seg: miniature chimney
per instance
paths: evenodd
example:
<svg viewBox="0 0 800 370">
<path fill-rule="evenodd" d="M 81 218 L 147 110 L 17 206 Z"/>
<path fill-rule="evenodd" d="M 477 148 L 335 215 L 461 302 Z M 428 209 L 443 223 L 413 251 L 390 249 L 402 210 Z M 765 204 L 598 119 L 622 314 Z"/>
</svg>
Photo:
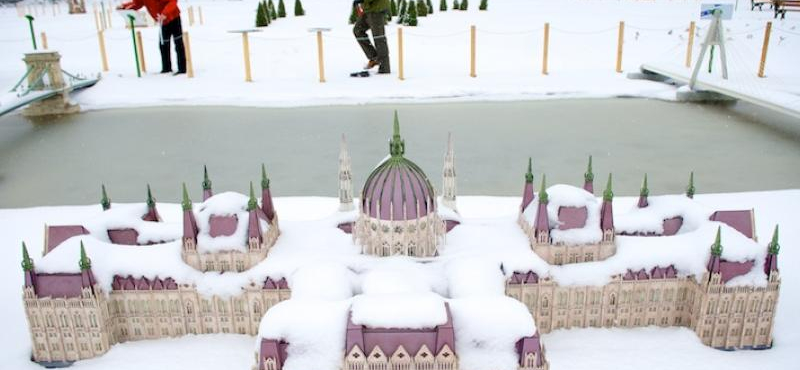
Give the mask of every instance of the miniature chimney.
<svg viewBox="0 0 800 370">
<path fill-rule="evenodd" d="M 208 199 L 213 196 L 212 185 L 212 183 L 208 175 L 207 167 L 208 166 L 204 165 L 204 178 L 202 183 L 203 195 L 203 201 L 207 200 Z"/>
<path fill-rule="evenodd" d="M 270 222 L 274 221 L 275 213 L 270 188 L 270 181 L 267 176 L 264 164 L 262 164 L 262 178 L 261 182 L 262 192 L 262 210 Z"/>
<path fill-rule="evenodd" d="M 533 186 L 534 176 L 532 172 L 532 160 L 529 156 L 528 166 L 527 171 L 525 175 L 525 183 L 523 193 L 523 197 L 521 205 L 521 212 L 523 212 L 534 199 L 534 193 Z"/>
</svg>

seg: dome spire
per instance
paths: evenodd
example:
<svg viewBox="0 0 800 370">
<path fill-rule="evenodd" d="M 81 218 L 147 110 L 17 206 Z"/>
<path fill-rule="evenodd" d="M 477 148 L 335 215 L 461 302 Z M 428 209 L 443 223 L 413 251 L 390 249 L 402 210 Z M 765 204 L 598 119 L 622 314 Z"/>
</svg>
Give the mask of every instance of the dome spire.
<svg viewBox="0 0 800 370">
<path fill-rule="evenodd" d="M 394 114 L 393 135 L 390 144 L 390 153 L 392 157 L 401 156 L 404 154 L 405 148 L 404 141 L 400 135 L 399 120 L 397 111 L 395 111 Z"/>
</svg>

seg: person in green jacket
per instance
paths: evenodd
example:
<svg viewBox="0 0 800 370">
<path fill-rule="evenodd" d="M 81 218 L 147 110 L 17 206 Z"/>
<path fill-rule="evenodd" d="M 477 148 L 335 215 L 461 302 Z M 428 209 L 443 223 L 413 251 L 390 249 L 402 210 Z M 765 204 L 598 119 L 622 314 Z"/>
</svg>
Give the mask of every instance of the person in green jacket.
<svg viewBox="0 0 800 370">
<path fill-rule="evenodd" d="M 358 8 L 358 18 L 353 28 L 353 32 L 358 42 L 368 59 L 366 69 L 371 69 L 377 66 L 379 67 L 378 73 L 383 74 L 391 73 L 388 46 L 385 33 L 385 28 L 386 14 L 390 9 L 389 0 L 355 0 L 352 5 Z M 374 46 L 366 32 L 367 30 L 371 30 Z"/>
</svg>

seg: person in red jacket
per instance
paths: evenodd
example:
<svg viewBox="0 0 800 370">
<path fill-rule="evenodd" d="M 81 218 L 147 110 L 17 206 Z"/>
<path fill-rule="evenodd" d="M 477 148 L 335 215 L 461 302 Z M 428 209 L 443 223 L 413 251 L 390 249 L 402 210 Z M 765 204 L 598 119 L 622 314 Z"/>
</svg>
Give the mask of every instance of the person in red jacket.
<svg viewBox="0 0 800 370">
<path fill-rule="evenodd" d="M 162 68 L 161 73 L 172 73 L 172 68 L 170 50 L 170 39 L 174 39 L 175 46 L 177 57 L 178 70 L 173 75 L 186 74 L 186 64 L 185 51 L 182 36 L 182 28 L 180 16 L 180 11 L 177 4 L 177 0 L 134 0 L 120 5 L 118 9 L 123 9 L 136 10 L 145 7 L 150 15 L 161 25 L 160 49 L 162 62 Z"/>
</svg>

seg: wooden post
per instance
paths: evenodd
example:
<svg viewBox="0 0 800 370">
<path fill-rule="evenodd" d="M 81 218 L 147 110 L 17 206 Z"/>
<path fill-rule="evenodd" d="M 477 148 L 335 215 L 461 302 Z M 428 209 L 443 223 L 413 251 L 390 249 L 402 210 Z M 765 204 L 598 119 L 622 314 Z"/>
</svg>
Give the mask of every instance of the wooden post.
<svg viewBox="0 0 800 370">
<path fill-rule="evenodd" d="M 203 16 L 202 7 L 200 6 L 198 6 L 198 9 L 199 23 L 201 26 L 204 25 L 204 20 Z"/>
<path fill-rule="evenodd" d="M 187 32 L 183 32 L 183 38 L 186 58 L 187 68 L 187 78 L 193 78 L 194 76 L 193 66 L 191 53 L 189 33 Z"/>
<path fill-rule="evenodd" d="M 618 42 L 617 52 L 616 67 L 616 73 L 622 73 L 622 57 L 623 53 L 624 33 L 624 21 L 619 21 Z"/>
<path fill-rule="evenodd" d="M 470 77 L 476 78 L 476 71 L 476 26 L 472 25 L 470 28 L 470 34 L 471 38 L 470 44 L 471 48 L 470 55 Z"/>
<path fill-rule="evenodd" d="M 404 59 L 403 36 L 403 28 L 399 26 L 397 30 L 398 45 L 399 79 L 404 81 Z"/>
<path fill-rule="evenodd" d="M 101 54 L 102 70 L 105 72 L 109 71 L 107 58 L 105 45 L 104 38 L 104 32 L 105 31 L 102 30 L 98 31 L 98 37 L 100 53 Z"/>
<path fill-rule="evenodd" d="M 57 6 L 55 2 L 53 2 L 52 5 L 52 11 L 53 17 L 55 17 L 57 12 Z"/>
<path fill-rule="evenodd" d="M 319 82 L 322 83 L 326 82 L 324 72 L 324 67 L 323 46 L 322 31 L 318 30 L 316 32 L 318 51 L 318 56 L 319 78 Z"/>
<path fill-rule="evenodd" d="M 106 12 L 107 18 L 107 22 L 108 28 L 112 28 L 112 9 L 108 9 Z"/>
<path fill-rule="evenodd" d="M 763 78 L 765 77 L 764 72 L 768 48 L 770 36 L 771 34 L 772 22 L 767 22 L 765 31 L 761 57 L 759 67 L 758 73 L 758 77 Z"/>
<path fill-rule="evenodd" d="M 101 23 L 99 18 L 97 9 L 94 9 L 94 17 L 96 28 L 96 29 L 98 32 L 102 30 L 101 27 Z"/>
<path fill-rule="evenodd" d="M 146 73 L 146 69 L 145 56 L 144 57 L 142 38 L 141 31 L 136 31 L 136 40 L 138 52 L 139 60 L 142 72 Z"/>
<path fill-rule="evenodd" d="M 47 50 L 48 49 L 48 45 L 46 33 L 45 32 L 41 32 L 41 40 L 43 49 Z"/>
<path fill-rule="evenodd" d="M 249 44 L 248 33 L 243 31 L 242 35 L 243 41 L 244 66 L 245 64 L 245 82 L 252 82 L 251 73 L 250 57 Z"/>
<path fill-rule="evenodd" d="M 685 64 L 686 67 L 689 68 L 691 67 L 692 59 L 693 44 L 695 35 L 695 27 L 696 29 L 695 20 L 690 22 L 689 30 L 687 50 Z"/>
<path fill-rule="evenodd" d="M 543 55 L 542 74 L 547 76 L 548 72 L 548 60 L 549 38 L 549 23 L 545 23 L 544 28 L 544 38 L 543 51 Z"/>
<path fill-rule="evenodd" d="M 188 11 L 189 26 L 193 26 L 194 24 L 194 11 L 192 6 L 189 6 Z"/>
</svg>

